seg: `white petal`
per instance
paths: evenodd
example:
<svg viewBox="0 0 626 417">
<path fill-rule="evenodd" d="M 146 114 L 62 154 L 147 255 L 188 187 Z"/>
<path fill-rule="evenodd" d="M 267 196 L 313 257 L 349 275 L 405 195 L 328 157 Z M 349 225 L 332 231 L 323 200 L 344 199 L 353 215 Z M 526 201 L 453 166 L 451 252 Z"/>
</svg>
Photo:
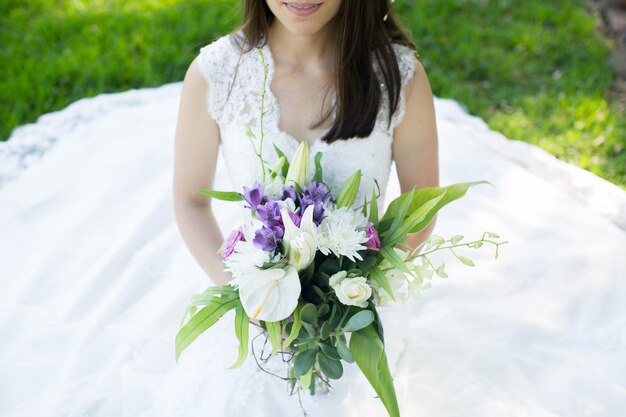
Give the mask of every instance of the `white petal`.
<svg viewBox="0 0 626 417">
<path fill-rule="evenodd" d="M 244 280 L 240 280 L 239 285 L 240 298 L 244 308 L 249 317 L 264 321 L 273 322 L 287 318 L 294 310 L 297 304 L 301 289 L 299 276 L 295 268 L 288 266 L 284 269 L 274 268 L 263 270 L 257 270 L 249 274 Z"/>
</svg>

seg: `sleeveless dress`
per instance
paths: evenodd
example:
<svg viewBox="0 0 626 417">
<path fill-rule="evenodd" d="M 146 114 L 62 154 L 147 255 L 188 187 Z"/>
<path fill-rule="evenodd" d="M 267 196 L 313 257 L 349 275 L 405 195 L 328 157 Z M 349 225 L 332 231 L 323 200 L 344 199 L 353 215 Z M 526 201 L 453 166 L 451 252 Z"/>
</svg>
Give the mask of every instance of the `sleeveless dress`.
<svg viewBox="0 0 626 417">
<path fill-rule="evenodd" d="M 198 356 L 192 353 L 185 363 L 201 372 L 198 396 L 204 398 L 206 406 L 196 400 L 186 400 L 176 406 L 177 415 L 198 416 L 202 408 L 211 410 L 210 415 L 221 416 L 295 417 L 303 414 L 300 403 L 307 412 L 315 416 L 384 416 L 385 410 L 374 391 L 355 365 L 349 366 L 341 379 L 332 383 L 332 390 L 328 391 L 318 388 L 316 395 L 290 395 L 285 380 L 266 374 L 251 356 L 241 370 L 228 370 L 225 365 L 237 350 L 236 340 L 232 338 L 233 322 L 232 313 L 223 319 L 219 328 L 207 331 L 197 349 Z M 280 105 L 271 88 L 275 67 L 272 51 L 267 43 L 256 49 L 241 54 L 230 36 L 226 35 L 201 48 L 199 54 L 199 69 L 208 82 L 207 103 L 209 113 L 219 123 L 222 154 L 234 191 L 261 181 L 261 166 L 244 128 L 248 125 L 256 136 L 256 146 L 260 146 L 261 91 L 265 91 L 263 128 L 265 137 L 262 150 L 263 158 L 272 164 L 278 160 L 274 145 L 278 146 L 286 155 L 293 155 L 299 145 L 299 140 L 280 129 Z M 361 186 L 356 201 L 363 201 L 365 196 L 370 196 L 372 188 L 378 186 L 380 190 L 380 205 L 384 201 L 392 160 L 393 129 L 399 124 L 404 116 L 405 101 L 404 90 L 415 71 L 416 58 L 413 51 L 405 46 L 394 44 L 400 72 L 402 90 L 398 108 L 389 125 L 386 117 L 389 105 L 386 96 L 380 107 L 374 130 L 368 137 L 336 141 L 330 145 L 320 140 L 323 134 L 318 135 L 310 145 L 311 167 L 317 152 L 321 152 L 324 179 L 331 191 L 338 192 L 342 184 L 359 168 L 362 172 Z M 390 366 L 393 370 L 405 344 L 399 326 L 400 307 L 380 310 L 384 321 L 386 316 L 385 328 L 389 343 Z M 281 357 L 273 357 L 263 367 L 282 377 L 287 377 L 287 367 Z M 381 80 L 380 68 L 374 63 L 375 72 Z M 264 339 L 257 338 L 260 353 Z M 264 88 L 264 67 L 268 73 Z M 233 204 L 233 211 L 243 206 Z M 229 345 L 218 345 L 229 340 Z M 190 411 L 181 411 L 188 406 Z M 251 328 L 254 335 L 259 332 Z"/>
<path fill-rule="evenodd" d="M 174 338 L 190 295 L 202 291 L 212 283 L 189 253 L 174 219 L 172 203 L 173 142 L 182 82 L 82 99 L 59 111 L 40 116 L 37 122 L 19 127 L 0 146 L 0 417 L 103 417 L 206 416 L 279 417 L 304 415 L 297 396 L 290 396 L 285 382 L 260 370 L 252 355 L 241 368 L 230 370 L 238 352 L 230 313 L 200 337 L 175 362 Z M 386 346 L 402 417 L 493 417 L 626 416 L 626 194 L 623 190 L 532 145 L 503 137 L 453 100 L 435 97 L 442 185 L 465 181 L 488 180 L 495 185 L 471 187 L 466 197 L 443 208 L 433 232 L 445 237 L 462 234 L 470 241 L 489 229 L 509 241 L 496 261 L 488 247 L 458 252 L 475 260 L 475 269 L 459 263 L 447 252 L 432 261 L 445 261 L 449 279 L 435 279 L 421 299 L 381 312 L 386 332 Z M 247 122 L 258 132 L 261 62 L 256 50 L 240 58 L 224 37 L 200 48 L 200 66 L 210 83 L 207 105 L 219 124 L 222 140 L 214 188 L 234 191 L 259 175 L 242 129 Z M 324 144 L 315 140 L 311 152 L 322 151 L 326 177 L 335 188 L 356 168 L 363 169 L 368 188 L 376 178 L 386 204 L 400 192 L 391 153 L 392 129 L 404 118 L 404 95 L 390 129 L 386 128 L 386 101 L 371 137 Z M 385 411 L 354 363 L 329 393 L 302 397 L 302 406 L 311 417 L 386 417 Z M 297 146 L 296 140 L 278 129 L 280 107 L 268 90 L 266 123 L 267 157 L 272 158 L 274 142 L 290 154 Z M 215 201 L 213 206 L 224 236 L 237 225 L 241 215 L 231 203 Z M 396 46 L 404 87 L 414 73 L 414 58 L 407 48 Z M 261 365 L 279 376 L 285 365 L 278 356 Z M 274 68 L 270 49 L 262 49 L 271 80 Z M 263 338 L 253 342 L 257 355 L 263 348 Z M 237 83 L 229 88 L 236 71 Z"/>
</svg>

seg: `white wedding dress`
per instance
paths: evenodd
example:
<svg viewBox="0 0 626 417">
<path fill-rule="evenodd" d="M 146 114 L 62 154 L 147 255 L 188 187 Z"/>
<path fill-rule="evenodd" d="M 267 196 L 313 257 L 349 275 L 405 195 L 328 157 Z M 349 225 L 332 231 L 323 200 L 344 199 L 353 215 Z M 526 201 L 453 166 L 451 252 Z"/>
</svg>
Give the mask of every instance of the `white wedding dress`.
<svg viewBox="0 0 626 417">
<path fill-rule="evenodd" d="M 212 284 L 192 257 L 179 234 L 172 208 L 173 144 L 181 82 L 82 99 L 60 111 L 41 116 L 36 123 L 19 127 L 0 148 L 0 417 L 123 417 L 127 416 L 282 417 L 303 415 L 296 395 L 289 396 L 285 382 L 260 370 L 251 356 L 240 369 L 227 369 L 235 361 L 237 344 L 230 313 L 197 339 L 175 363 L 174 338 L 190 296 Z M 475 260 L 475 268 L 463 265 L 447 252 L 433 258 L 445 262 L 449 279 L 433 278 L 433 286 L 417 301 L 383 311 L 387 348 L 403 417 L 525 416 L 626 416 L 626 192 L 525 142 L 509 140 L 466 112 L 456 101 L 435 97 L 442 185 L 488 179 L 495 187 L 485 184 L 471 187 L 466 196 L 441 210 L 434 233 L 447 237 L 463 233 L 467 240 L 480 238 L 483 231 L 494 231 L 510 243 L 502 246 L 497 261 L 492 246 L 458 251 Z M 260 172 L 243 129 L 248 122 L 257 133 L 262 66 L 255 50 L 239 59 L 225 37 L 200 49 L 201 70 L 210 78 L 209 110 L 220 124 L 222 144 L 214 189 L 235 190 L 254 181 Z M 404 117 L 403 101 L 388 130 L 383 110 L 371 137 L 326 144 L 316 139 L 311 152 L 322 151 L 326 179 L 334 188 L 359 167 L 368 188 L 376 178 L 387 203 L 400 192 L 391 154 L 391 130 Z M 355 364 L 346 366 L 344 379 L 333 382 L 334 392 L 302 397 L 302 405 L 311 417 L 384 417 L 386 412 Z M 296 139 L 279 130 L 279 105 L 270 90 L 266 98 L 266 153 L 273 156 L 272 143 L 291 154 L 297 146 Z M 223 235 L 237 225 L 240 213 L 232 203 L 214 203 Z M 409 50 L 397 47 L 404 86 L 415 68 Z M 270 49 L 262 48 L 271 79 L 274 67 Z M 272 358 L 265 367 L 282 370 L 281 358 Z M 229 82 L 238 61 L 237 82 L 231 90 Z M 264 341 L 255 339 L 257 353 Z"/>
</svg>

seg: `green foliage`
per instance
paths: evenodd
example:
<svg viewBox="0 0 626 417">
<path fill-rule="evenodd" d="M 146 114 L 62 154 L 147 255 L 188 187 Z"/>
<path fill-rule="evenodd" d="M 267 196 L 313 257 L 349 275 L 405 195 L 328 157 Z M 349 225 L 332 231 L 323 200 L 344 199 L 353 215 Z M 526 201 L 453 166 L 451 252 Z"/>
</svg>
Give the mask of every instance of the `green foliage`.
<svg viewBox="0 0 626 417">
<path fill-rule="evenodd" d="M 389 369 L 387 359 L 382 340 L 373 325 L 369 326 L 356 332 L 352 333 L 350 340 L 350 351 L 359 367 L 378 395 L 391 417 L 399 417 L 400 415 L 395 390 Z"/>
<path fill-rule="evenodd" d="M 358 170 L 350 176 L 345 182 L 339 191 L 337 195 L 337 207 L 350 207 L 354 202 L 357 195 L 360 184 L 360 181 L 362 174 L 360 170 Z"/>
<path fill-rule="evenodd" d="M 240 304 L 238 293 L 226 292 L 219 296 L 212 296 L 206 299 L 205 306 L 194 315 L 189 320 L 185 325 L 180 328 L 175 338 L 175 348 L 176 360 L 177 362 L 181 354 L 199 335 L 212 326 L 226 313 Z"/>
<path fill-rule="evenodd" d="M 248 356 L 249 346 L 249 319 L 240 301 L 236 306 L 235 329 L 236 336 L 239 342 L 237 361 L 230 368 L 236 368 L 242 365 Z"/>
<path fill-rule="evenodd" d="M 203 195 L 214 198 L 219 200 L 228 201 L 241 201 L 244 199 L 240 193 L 236 192 L 221 191 L 205 189 L 199 189 L 201 190 L 196 190 L 191 194 L 198 194 Z"/>
</svg>

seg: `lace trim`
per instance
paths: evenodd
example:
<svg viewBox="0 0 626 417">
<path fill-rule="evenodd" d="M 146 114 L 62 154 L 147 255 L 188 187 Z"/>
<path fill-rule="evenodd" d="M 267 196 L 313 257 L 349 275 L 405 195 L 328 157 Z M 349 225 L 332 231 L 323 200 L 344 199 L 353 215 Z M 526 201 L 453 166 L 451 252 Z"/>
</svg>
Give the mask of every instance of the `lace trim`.
<svg viewBox="0 0 626 417">
<path fill-rule="evenodd" d="M 199 68 L 209 85 L 206 96 L 208 111 L 221 126 L 234 123 L 258 125 L 258 110 L 261 104 L 261 93 L 263 89 L 263 79 L 259 75 L 259 69 L 263 63 L 262 59 L 255 49 L 241 54 L 230 35 L 225 35 L 199 49 Z M 374 129 L 391 134 L 394 128 L 402 122 L 405 114 L 405 94 L 406 86 L 415 74 L 416 62 L 415 53 L 410 47 L 394 43 L 393 47 L 397 57 L 401 79 L 401 90 L 397 109 L 392 118 L 390 128 L 387 129 L 388 108 L 390 104 L 386 94 L 382 94 L 382 102 Z M 263 53 L 268 72 L 265 99 L 266 114 L 264 118 L 273 133 L 295 139 L 290 135 L 280 130 L 280 110 L 278 101 L 270 89 L 275 70 L 275 63 L 269 46 L 266 42 L 260 49 Z M 383 79 L 377 64 L 373 66 L 380 79 Z M 319 141 L 327 131 L 323 131 L 315 141 Z M 332 104 L 337 100 L 333 95 Z"/>
</svg>

